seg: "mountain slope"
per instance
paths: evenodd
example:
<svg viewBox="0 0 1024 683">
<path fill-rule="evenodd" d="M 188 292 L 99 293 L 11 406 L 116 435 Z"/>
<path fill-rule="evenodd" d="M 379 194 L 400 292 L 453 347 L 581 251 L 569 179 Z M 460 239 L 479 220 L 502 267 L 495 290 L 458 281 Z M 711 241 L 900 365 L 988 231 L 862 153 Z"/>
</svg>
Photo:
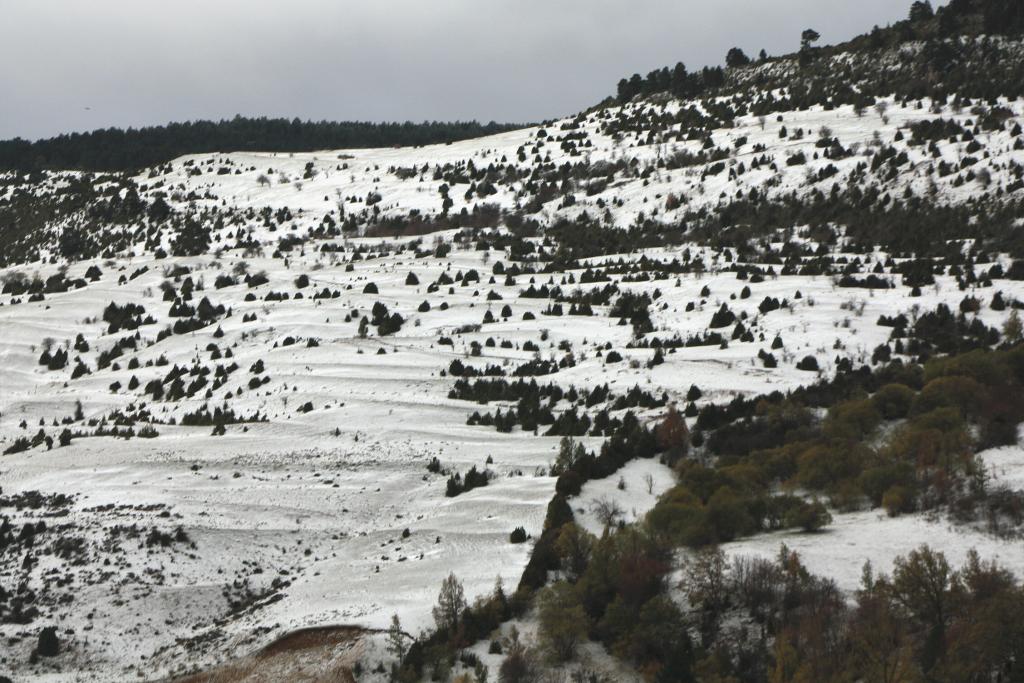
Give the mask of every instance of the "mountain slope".
<svg viewBox="0 0 1024 683">
<path fill-rule="evenodd" d="M 781 540 L 801 547 L 815 572 L 842 556 L 834 595 L 854 590 L 862 560 L 888 573 L 900 551 L 940 537 L 956 563 L 974 546 L 1014 569 L 1021 566 L 1019 420 L 1020 312 L 1024 307 L 1024 100 L 1013 75 L 1021 52 L 1018 38 L 969 36 L 971 3 L 955 3 L 917 28 L 959 27 L 963 38 L 924 34 L 874 48 L 863 43 L 723 71 L 723 83 L 680 99 L 660 88 L 541 126 L 418 148 L 203 153 L 179 157 L 132 175 L 63 170 L 0 176 L 0 628 L 7 648 L 0 665 L 21 680 L 162 680 L 245 655 L 298 628 L 344 625 L 365 629 L 366 637 L 321 662 L 359 660 L 365 680 L 386 680 L 394 657 L 381 634 L 396 613 L 405 632 L 422 635 L 406 667 L 473 669 L 462 648 L 495 670 L 514 641 L 508 624 L 537 633 L 534 588 L 580 576 L 551 546 L 569 521 L 594 534 L 623 525 L 597 553 L 659 522 L 686 540 L 646 567 L 673 586 L 694 546 L 722 541 L 731 555 L 768 556 Z M 597 626 L 585 634 L 590 662 L 618 681 L 666 667 L 667 654 L 625 646 Z M 430 606 L 451 571 L 475 606 L 451 634 L 436 623 Z M 764 668 L 784 660 L 773 639 L 743 640 L 757 623 L 735 610 L 735 646 Z M 807 523 L 769 505 L 805 512 L 827 501 L 835 533 L 797 534 Z M 935 69 L 931 54 L 938 39 L 959 45 L 959 67 Z M 885 389 L 907 403 L 886 416 L 859 413 Z M 688 598 L 666 588 L 656 605 L 695 618 Z M 898 440 L 960 449 L 938 467 L 924 446 L 912 452 Z M 683 630 L 676 653 L 700 651 L 697 630 Z M 723 505 L 693 537 L 687 525 L 713 503 Z M 52 625 L 61 652 L 49 658 L 41 632 Z M 1007 488 L 979 486 L 983 465 Z M 647 588 L 615 584 L 603 596 Z"/>
</svg>

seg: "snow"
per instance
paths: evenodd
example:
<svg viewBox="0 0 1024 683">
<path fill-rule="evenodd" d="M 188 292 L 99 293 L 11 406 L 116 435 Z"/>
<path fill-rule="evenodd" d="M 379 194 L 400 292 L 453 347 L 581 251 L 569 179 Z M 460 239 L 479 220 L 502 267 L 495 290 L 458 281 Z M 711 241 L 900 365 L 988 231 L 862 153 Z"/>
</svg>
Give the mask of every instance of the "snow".
<svg viewBox="0 0 1024 683">
<path fill-rule="evenodd" d="M 819 533 L 781 532 L 751 537 L 724 545 L 723 549 L 729 557 L 749 556 L 771 559 L 777 557 L 781 544 L 797 552 L 802 562 L 812 573 L 832 578 L 843 591 L 854 591 L 859 587 L 864 563 L 870 561 L 875 573 L 891 573 L 894 560 L 923 545 L 942 551 L 953 566 L 962 567 L 970 550 L 974 548 L 983 559 L 996 561 L 1017 573 L 1024 564 L 1024 546 L 1018 541 L 1009 541 L 953 524 L 945 520 L 933 521 L 922 515 L 906 515 L 890 519 L 883 510 L 834 515 L 834 523 Z"/>
<path fill-rule="evenodd" d="M 310 226 L 342 205 L 348 214 L 366 208 L 361 202 L 373 191 L 383 197 L 378 207 L 383 216 L 403 216 L 413 209 L 430 216 L 441 209 L 440 180 L 433 180 L 431 170 L 405 180 L 388 170 L 471 162 L 478 168 L 516 162 L 518 148 L 526 146 L 525 169 L 536 165 L 532 146 L 546 138 L 540 154 L 556 165 L 582 162 L 593 165 L 631 157 L 648 164 L 679 152 L 700 153 L 703 141 L 669 141 L 665 130 L 656 144 L 637 144 L 632 135 L 611 136 L 601 131 L 602 118 L 592 113 L 575 128 L 563 130 L 564 125 L 578 125 L 570 118 L 543 128 L 548 137 L 539 138 L 540 126 L 478 139 L 411 149 L 347 150 L 343 152 L 201 154 L 175 160 L 171 173 L 139 176 L 136 182 L 161 191 L 172 191 L 198 205 L 214 205 L 223 199 L 236 208 L 288 208 Z M 721 200 L 757 189 L 772 196 L 830 190 L 834 182 L 840 184 L 884 144 L 907 153 L 909 161 L 887 185 L 892 195 L 900 195 L 908 188 L 919 196 L 929 192 L 932 179 L 924 170 L 941 159 L 957 166 L 966 155 L 967 142 L 938 142 L 939 158 L 933 158 L 925 145 L 910 147 L 908 126 L 917 121 L 944 118 L 966 126 L 977 118 L 970 111 L 934 104 L 925 98 L 920 107 L 887 100 L 884 116 L 874 110 L 858 116 L 851 105 L 828 110 L 816 105 L 804 111 L 773 112 L 763 117 L 739 116 L 731 128 L 715 130 L 712 136 L 716 147 L 732 150 L 726 164 L 728 170 L 747 169 L 731 179 L 728 171 L 706 176 L 706 165 L 671 170 L 659 169 L 650 178 L 617 177 L 604 191 L 591 195 L 577 190 L 575 206 L 543 209 L 544 217 L 573 216 L 585 211 L 598 216 L 609 210 L 614 225 L 629 226 L 638 215 L 661 214 L 668 222 L 681 211 L 716 206 Z M 983 167 L 991 172 L 992 183 L 985 187 L 979 181 L 953 186 L 956 174 L 936 179 L 939 202 L 960 203 L 994 192 L 1009 181 L 1008 164 L 1024 162 L 1024 151 L 1012 149 L 1014 140 L 1006 130 L 977 134 L 988 155 L 971 168 L 977 174 Z M 522 186 L 496 182 L 497 193 L 483 200 L 465 199 L 463 185 L 452 185 L 453 213 L 482 202 L 511 208 Z M 841 159 L 826 159 L 816 144 L 824 129 L 854 154 Z M 671 102 L 662 105 L 630 104 L 620 108 L 625 115 L 654 112 L 673 114 L 685 103 Z M 577 156 L 560 148 L 557 139 L 562 135 L 584 133 L 593 146 L 581 148 Z M 831 165 L 840 173 L 823 181 L 809 182 L 808 177 Z M 683 200 L 681 209 L 665 211 L 664 199 L 670 192 Z M 1010 101 L 1001 103 L 1019 118 L 1024 112 L 1024 101 Z M 777 168 L 752 169 L 752 161 L 767 155 Z M 799 152 L 807 156 L 807 164 L 788 166 L 786 160 Z M 254 224 L 253 231 L 262 242 L 277 236 Z M 222 176 L 215 172 L 226 162 L 231 172 Z M 310 163 L 315 177 L 302 180 Z M 256 182 L 261 175 L 271 180 L 268 186 Z M 201 175 L 188 175 L 195 168 L 205 169 Z M 614 106 L 606 112 L 615 115 L 621 110 Z M 906 140 L 895 140 L 901 129 Z M 796 130 L 803 130 L 803 137 L 795 139 Z M 779 138 L 784 127 L 790 137 Z"/>
<path fill-rule="evenodd" d="M 1024 490 L 1024 427 L 1018 431 L 1018 445 L 1000 447 L 984 450 L 976 456 L 985 464 L 989 477 L 989 485 L 1004 487 L 1017 491 Z"/>
<path fill-rule="evenodd" d="M 628 524 L 641 520 L 654 505 L 662 494 L 674 485 L 675 481 L 671 470 L 655 460 L 635 460 L 622 467 L 615 476 L 587 482 L 578 498 L 573 501 L 575 522 L 595 536 L 600 536 L 604 530 L 604 523 L 596 512 L 597 505 L 610 504 L 622 511 L 615 519 Z M 620 481 L 625 487 L 620 489 Z"/>
<path fill-rule="evenodd" d="M 632 332 L 597 306 L 593 317 L 541 315 L 548 301 L 518 297 L 531 276 L 488 284 L 492 262 L 509 258 L 456 245 L 446 258 L 419 258 L 395 248 L 413 238 L 337 238 L 334 245 L 379 247 L 388 254 L 351 263 L 310 245 L 283 258 L 270 257 L 281 235 L 303 235 L 342 201 L 349 211 L 366 207 L 344 199 L 380 192 L 383 216 L 438 212 L 441 199 L 431 175 L 402 181 L 387 169 L 469 161 L 484 167 L 537 142 L 536 128 L 442 146 L 283 155 L 244 153 L 200 155 L 173 161 L 171 172 L 138 177 L 149 193 L 166 190 L 177 207 L 226 204 L 237 209 L 289 208 L 295 218 L 272 231 L 255 218 L 242 225 L 264 246 L 261 253 L 230 249 L 200 257 L 156 259 L 137 244 L 129 254 L 71 264 L 68 277 L 81 277 L 92 264 L 104 271 L 100 281 L 32 303 L 0 295 L 0 449 L 41 428 L 72 414 L 79 400 L 88 421 L 144 401 L 140 388 L 175 365 L 238 363 L 239 369 L 211 397 L 147 403 L 159 421 L 228 402 L 239 415 L 266 414 L 268 422 L 229 425 L 225 436 L 212 436 L 210 428 L 157 425 L 157 439 L 76 438 L 67 448 L 39 448 L 0 457 L 0 484 L 4 495 L 34 490 L 73 495 L 75 500 L 55 522 L 76 525 L 73 533 L 102 548 L 116 526 L 185 530 L 196 548 L 150 549 L 138 540 L 121 540 L 111 569 L 98 553 L 82 565 L 64 566 L 49 557 L 24 575 L 39 590 L 53 590 L 51 569 L 70 578 L 71 606 L 52 606 L 34 626 L 0 625 L 20 680 L 98 680 L 167 675 L 244 654 L 295 628 L 338 623 L 385 629 L 394 613 L 411 633 L 432 626 L 430 609 L 444 576 L 454 571 L 470 598 L 489 593 L 497 577 L 514 587 L 527 561 L 531 544 L 510 544 L 508 534 L 519 525 L 537 537 L 556 481 L 545 474 L 557 454 L 558 438 L 465 425 L 467 416 L 482 406 L 447 398 L 454 378 L 442 375 L 454 358 L 479 368 L 493 362 L 507 369 L 534 358 L 559 359 L 559 343 L 570 343 L 577 365 L 536 381 L 590 388 L 607 383 L 616 394 L 638 386 L 680 404 L 693 383 L 713 402 L 802 386 L 819 378 L 795 368 L 797 359 L 813 353 L 829 376 L 839 355 L 864 363 L 891 332 L 875 323 L 879 316 L 928 311 L 973 293 L 985 303 L 977 315 L 987 325 L 1000 327 L 1010 313 L 986 306 L 996 288 L 1007 298 L 1024 299 L 1024 283 L 1000 280 L 994 288 L 963 292 L 948 274 L 910 300 L 905 287 L 886 290 L 843 289 L 828 277 L 780 276 L 754 284 L 738 279 L 724 256 L 694 243 L 621 255 L 627 260 L 679 258 L 685 248 L 703 257 L 709 272 L 650 282 L 619 283 L 621 290 L 661 294 L 650 310 L 659 338 L 703 333 L 720 304 L 746 313 L 756 341 L 677 349 L 650 370 L 651 349 L 625 349 Z M 1024 566 L 1022 546 L 923 518 L 863 512 L 840 516 L 821 534 L 778 533 L 729 543 L 728 554 L 773 556 L 781 542 L 798 551 L 812 571 L 835 577 L 843 588 L 855 589 L 864 559 L 885 572 L 895 557 L 927 541 L 959 564 L 970 547 L 1014 567 Z M 765 185 L 773 194 L 808 190 L 805 168 L 780 165 L 780 174 L 753 170 L 730 181 L 726 172 L 702 180 L 700 167 L 616 180 L 608 189 L 565 209 L 543 209 L 543 219 L 595 210 L 599 198 L 609 205 L 614 225 L 629 225 L 638 213 L 661 209 L 668 191 L 685 197 L 684 208 L 713 207 L 725 196 Z M 888 143 L 909 121 L 936 116 L 925 109 L 890 107 L 888 124 L 872 113 L 860 118 L 849 108 L 784 113 L 787 129 L 805 128 L 803 141 L 779 140 L 776 118 L 741 117 L 734 128 L 715 132 L 715 143 L 726 148 L 747 137 L 733 159 L 748 165 L 760 143 L 779 161 L 799 150 L 811 155 L 822 126 L 859 154 L 835 163 L 845 173 L 861 162 L 876 133 Z M 625 522 L 640 520 L 674 481 L 670 468 L 641 459 L 608 479 L 588 482 L 573 505 L 578 521 L 595 535 L 604 530 L 593 509 L 600 500 L 617 504 Z M 188 265 L 206 288 L 194 294 L 230 308 L 233 314 L 202 330 L 147 345 L 171 319 L 159 290 L 166 266 Z M 96 370 L 96 355 L 127 333 L 107 334 L 101 313 L 109 302 L 142 304 L 158 323 L 140 328 L 140 349 L 117 360 L 122 368 Z M 649 161 L 678 149 L 699 150 L 700 141 L 644 145 L 603 135 L 593 115 L 583 125 L 594 145 L 585 151 L 590 163 L 630 156 Z M 36 363 L 45 338 L 70 344 L 80 332 L 93 348 L 82 355 L 94 373 L 70 382 L 70 368 L 50 373 Z M 71 653 L 54 666 L 26 667 L 38 624 L 52 621 L 70 632 Z M 426 472 L 434 456 L 453 471 L 487 468 L 496 475 L 488 486 L 446 499 L 445 476 Z M 1018 446 L 982 453 L 997 482 L 1024 487 L 1024 451 Z M 360 338 L 357 322 L 378 300 L 407 319 L 400 333 Z M 995 185 L 1005 184 L 1004 166 L 1024 158 L 1002 131 L 986 135 Z M 251 273 L 265 271 L 271 283 L 251 290 L 242 284 L 214 290 L 214 279 L 244 261 Z M 925 192 L 924 148 L 918 148 L 892 188 Z M 429 282 L 475 267 L 482 282 L 427 294 Z M 777 369 L 765 369 L 756 356 L 778 333 L 785 342 Z M 225 590 L 236 597 L 245 581 L 258 597 L 246 610 L 230 613 Z M 0 584 L 20 581 L 22 557 L 0 556 Z M 264 360 L 271 383 L 243 392 L 255 361 Z M 241 173 L 188 175 L 187 161 L 239 169 Z M 38 261 L 1 270 L 51 276 L 59 266 Z M 982 190 L 943 184 L 943 201 L 962 202 Z M 511 208 L 521 187 L 500 185 L 489 201 Z M 508 303 L 513 318 L 459 334 Z M 765 296 L 787 299 L 791 306 L 762 316 L 756 308 Z M 596 350 L 608 342 L 625 360 L 607 365 Z M 484 346 L 480 357 L 470 356 L 471 343 L 491 338 L 514 346 Z M 553 163 L 580 161 L 547 142 Z M 33 511 L 5 509 L 16 529 Z M 294 298 L 299 273 L 311 277 L 303 299 Z M 340 290 L 339 298 L 314 300 L 311 295 L 324 287 Z M 473 205 L 456 186 L 453 212 Z M 288 291 L 289 301 L 265 302 L 268 291 Z M 234 357 L 210 361 L 211 342 Z M 944 142 L 939 149 L 953 161 L 960 146 Z M 145 265 L 149 271 L 123 285 L 117 282 Z M 138 392 L 124 389 L 133 373 L 142 382 Z M 539 355 L 521 349 L 524 341 L 540 342 Z M 964 121 L 971 115 L 946 110 L 941 115 Z M 889 254 L 848 255 L 877 262 Z M 427 239 L 452 242 L 452 230 Z M 380 294 L 363 294 L 367 282 L 376 283 Z M 300 181 L 311 161 L 317 176 Z M 421 284 L 404 285 L 409 271 Z"/>
</svg>

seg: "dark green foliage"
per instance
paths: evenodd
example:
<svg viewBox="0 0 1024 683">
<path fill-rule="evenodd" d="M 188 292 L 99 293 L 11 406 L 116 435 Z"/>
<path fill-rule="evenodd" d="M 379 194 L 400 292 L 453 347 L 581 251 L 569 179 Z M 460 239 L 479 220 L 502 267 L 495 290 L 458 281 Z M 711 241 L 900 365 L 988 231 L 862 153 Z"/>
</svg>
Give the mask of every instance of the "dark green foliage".
<svg viewBox="0 0 1024 683">
<path fill-rule="evenodd" d="M 171 244 L 172 254 L 176 256 L 194 256 L 204 254 L 208 249 L 210 242 L 210 228 L 189 215 L 184 223 L 175 239 Z"/>
<path fill-rule="evenodd" d="M 161 164 L 183 155 L 207 152 L 256 151 L 295 152 L 334 149 L 405 146 L 443 143 L 485 136 L 521 127 L 515 124 L 464 122 L 385 123 L 309 121 L 237 117 L 229 120 L 184 122 L 136 129 L 107 128 L 85 133 L 74 133 L 32 142 L 19 139 L 0 141 L 0 170 L 76 169 L 102 171 L 132 171 Z"/>
<path fill-rule="evenodd" d="M 60 642 L 55 626 L 49 626 L 42 629 L 39 634 L 36 652 L 39 656 L 46 657 L 56 657 L 60 652 Z"/>
<path fill-rule="evenodd" d="M 651 304 L 650 296 L 645 293 L 623 292 L 609 311 L 609 315 L 623 320 L 627 320 L 633 328 L 635 335 L 641 335 L 653 331 L 653 326 L 648 308 Z"/>
<path fill-rule="evenodd" d="M 756 113 L 802 108 L 815 104 L 834 106 L 841 104 L 870 105 L 877 96 L 895 94 L 909 98 L 920 98 L 936 93 L 935 73 L 942 73 L 941 87 L 962 96 L 988 98 L 1000 95 L 1014 97 L 1024 93 L 1024 79 L 1020 79 L 1020 54 L 1012 44 L 1003 46 L 977 40 L 957 41 L 961 37 L 997 36 L 1020 37 L 1024 32 L 1024 5 L 1017 0 L 955 0 L 933 11 L 925 2 L 913 2 L 907 19 L 833 46 L 815 47 L 821 36 L 811 28 L 802 32 L 798 52 L 772 61 L 792 60 L 801 66 L 798 78 L 786 67 L 774 72 L 744 68 L 750 60 L 736 47 L 725 56 L 729 71 L 714 67 L 690 74 L 682 63 L 649 72 L 646 77 L 636 74 L 618 83 L 615 99 L 621 104 L 640 96 L 666 92 L 682 99 L 716 95 L 744 95 L 754 83 L 758 90 L 786 89 L 786 106 L 770 105 L 771 97 L 759 108 L 755 105 Z M 827 57 L 848 51 L 863 59 L 863 69 L 838 69 Z M 924 48 L 914 56 L 901 55 L 898 48 L 908 41 L 920 41 Z M 895 71 L 877 68 L 881 51 L 900 61 Z"/>
<path fill-rule="evenodd" d="M 743 51 L 743 50 L 737 47 L 735 47 L 730 49 L 726 56 L 726 67 L 734 68 L 748 65 L 751 61 Z"/>
<path fill-rule="evenodd" d="M 447 482 L 446 489 L 446 496 L 450 497 L 454 497 L 478 487 L 486 486 L 492 474 L 489 470 L 478 470 L 474 465 L 466 473 L 464 477 L 457 472 L 450 476 Z"/>
<path fill-rule="evenodd" d="M 797 363 L 797 368 L 804 371 L 815 372 L 819 371 L 819 365 L 817 359 L 811 355 L 806 356 Z"/>
<path fill-rule="evenodd" d="M 786 518 L 786 526 L 800 528 L 806 532 L 815 532 L 828 525 L 832 522 L 832 517 L 824 505 L 819 501 L 815 500 L 811 502 L 803 502 L 789 512 Z"/>
</svg>

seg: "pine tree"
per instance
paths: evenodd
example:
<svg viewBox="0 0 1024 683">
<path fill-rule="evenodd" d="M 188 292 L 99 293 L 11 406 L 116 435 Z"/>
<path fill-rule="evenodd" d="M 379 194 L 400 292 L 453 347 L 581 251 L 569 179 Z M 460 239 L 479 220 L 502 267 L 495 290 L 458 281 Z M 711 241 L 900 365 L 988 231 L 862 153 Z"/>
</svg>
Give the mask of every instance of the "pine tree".
<svg viewBox="0 0 1024 683">
<path fill-rule="evenodd" d="M 688 74 L 686 66 L 682 62 L 678 62 L 673 69 L 671 75 L 671 89 L 674 95 L 681 97 L 685 97 L 688 79 Z"/>
<path fill-rule="evenodd" d="M 186 218 L 185 222 L 171 246 L 173 256 L 195 256 L 203 254 L 207 251 L 210 243 L 210 231 L 206 228 L 190 216 Z"/>
<path fill-rule="evenodd" d="M 805 29 L 801 35 L 801 45 L 799 53 L 799 60 L 801 65 L 809 64 L 813 59 L 813 50 L 812 45 L 820 39 L 820 34 L 813 29 Z"/>
<path fill-rule="evenodd" d="M 807 29 L 802 32 L 801 39 L 801 51 L 806 51 L 810 49 L 813 43 L 817 42 L 820 38 L 820 34 L 813 29 Z"/>
<path fill-rule="evenodd" d="M 391 624 L 388 630 L 387 641 L 387 650 L 397 661 L 400 666 L 403 661 L 406 651 L 405 644 L 405 635 L 402 630 L 400 620 L 397 614 L 393 614 Z"/>
<path fill-rule="evenodd" d="M 912 22 L 926 21 L 934 17 L 934 10 L 929 0 L 916 0 L 911 6 L 908 19 Z"/>
<path fill-rule="evenodd" d="M 728 52 L 726 58 L 726 65 L 731 68 L 741 67 L 749 64 L 751 60 L 747 56 L 741 48 L 733 47 Z"/>
</svg>

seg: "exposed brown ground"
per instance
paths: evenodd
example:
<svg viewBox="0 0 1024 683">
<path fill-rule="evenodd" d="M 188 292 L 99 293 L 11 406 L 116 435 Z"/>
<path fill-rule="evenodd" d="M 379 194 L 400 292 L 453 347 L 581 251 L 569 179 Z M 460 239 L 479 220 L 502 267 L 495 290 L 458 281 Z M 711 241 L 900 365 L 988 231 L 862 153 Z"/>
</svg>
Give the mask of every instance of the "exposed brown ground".
<svg viewBox="0 0 1024 683">
<path fill-rule="evenodd" d="M 309 683 L 356 683 L 351 670 L 362 653 L 362 639 L 366 632 L 359 627 L 339 626 L 303 629 L 283 636 L 258 652 L 200 673 L 173 680 L 173 683 L 278 683 L 282 681 Z"/>
</svg>

